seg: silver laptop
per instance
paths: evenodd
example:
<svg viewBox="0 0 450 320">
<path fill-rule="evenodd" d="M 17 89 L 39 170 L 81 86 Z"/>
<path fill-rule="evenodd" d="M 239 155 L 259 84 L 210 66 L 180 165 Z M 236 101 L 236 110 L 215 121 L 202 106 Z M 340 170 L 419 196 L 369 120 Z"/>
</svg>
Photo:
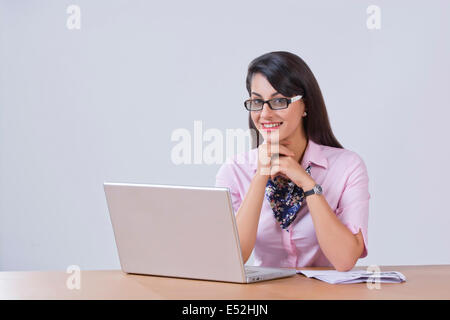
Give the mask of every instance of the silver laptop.
<svg viewBox="0 0 450 320">
<path fill-rule="evenodd" d="M 104 188 L 122 270 L 127 273 L 174 277 L 242 283 L 248 283 L 296 275 L 296 269 L 244 266 L 232 204 L 228 188 L 115 183 L 104 182 Z"/>
</svg>

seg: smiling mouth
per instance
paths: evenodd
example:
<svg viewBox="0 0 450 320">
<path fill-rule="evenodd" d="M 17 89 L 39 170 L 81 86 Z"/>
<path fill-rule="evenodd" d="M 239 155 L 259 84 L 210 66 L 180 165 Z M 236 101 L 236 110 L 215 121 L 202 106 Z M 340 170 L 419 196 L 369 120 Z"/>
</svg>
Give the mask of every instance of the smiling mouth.
<svg viewBox="0 0 450 320">
<path fill-rule="evenodd" d="M 262 129 L 270 130 L 271 129 L 276 129 L 280 127 L 283 123 L 284 122 L 274 122 L 270 123 L 262 123 L 261 125 Z"/>
</svg>

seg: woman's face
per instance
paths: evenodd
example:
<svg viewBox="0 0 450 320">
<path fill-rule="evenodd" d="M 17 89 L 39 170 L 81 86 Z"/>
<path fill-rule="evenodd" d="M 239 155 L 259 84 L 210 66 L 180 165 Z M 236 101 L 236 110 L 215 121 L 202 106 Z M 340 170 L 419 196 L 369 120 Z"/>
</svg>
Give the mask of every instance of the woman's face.
<svg viewBox="0 0 450 320">
<path fill-rule="evenodd" d="M 302 99 L 299 100 L 289 104 L 288 108 L 279 110 L 271 110 L 267 103 L 265 103 L 261 111 L 251 111 L 251 117 L 255 126 L 266 141 L 270 140 L 269 131 L 273 132 L 277 129 L 279 137 L 279 141 L 296 136 L 300 138 L 303 131 L 302 124 L 302 116 L 305 110 L 305 106 Z M 260 73 L 254 73 L 251 83 L 251 99 L 258 99 L 269 100 L 275 98 L 290 98 L 279 93 L 273 88 L 264 75 Z M 275 128 L 267 128 L 263 125 L 266 123 L 281 123 L 282 124 Z"/>
</svg>

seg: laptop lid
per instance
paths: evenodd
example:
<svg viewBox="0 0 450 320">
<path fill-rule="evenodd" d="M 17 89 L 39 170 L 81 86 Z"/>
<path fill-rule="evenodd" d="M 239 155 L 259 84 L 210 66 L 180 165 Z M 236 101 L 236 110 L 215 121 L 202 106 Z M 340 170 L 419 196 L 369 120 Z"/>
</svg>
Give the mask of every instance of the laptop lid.
<svg viewBox="0 0 450 320">
<path fill-rule="evenodd" d="M 200 187 L 145 184 L 112 183 L 104 182 L 104 188 L 122 270 L 129 273 L 236 282 L 246 282 L 237 229 L 228 189 L 219 187 Z"/>
</svg>

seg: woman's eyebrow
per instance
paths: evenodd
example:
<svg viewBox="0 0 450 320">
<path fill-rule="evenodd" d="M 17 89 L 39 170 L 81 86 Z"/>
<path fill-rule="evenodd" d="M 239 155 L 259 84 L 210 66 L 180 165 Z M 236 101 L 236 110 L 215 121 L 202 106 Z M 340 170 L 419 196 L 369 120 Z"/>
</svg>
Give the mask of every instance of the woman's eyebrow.
<svg viewBox="0 0 450 320">
<path fill-rule="evenodd" d="M 251 93 L 260 97 L 261 97 L 263 96 L 258 93 L 252 91 Z M 271 95 L 271 97 L 273 97 L 281 93 L 277 92 L 276 92 Z"/>
</svg>

